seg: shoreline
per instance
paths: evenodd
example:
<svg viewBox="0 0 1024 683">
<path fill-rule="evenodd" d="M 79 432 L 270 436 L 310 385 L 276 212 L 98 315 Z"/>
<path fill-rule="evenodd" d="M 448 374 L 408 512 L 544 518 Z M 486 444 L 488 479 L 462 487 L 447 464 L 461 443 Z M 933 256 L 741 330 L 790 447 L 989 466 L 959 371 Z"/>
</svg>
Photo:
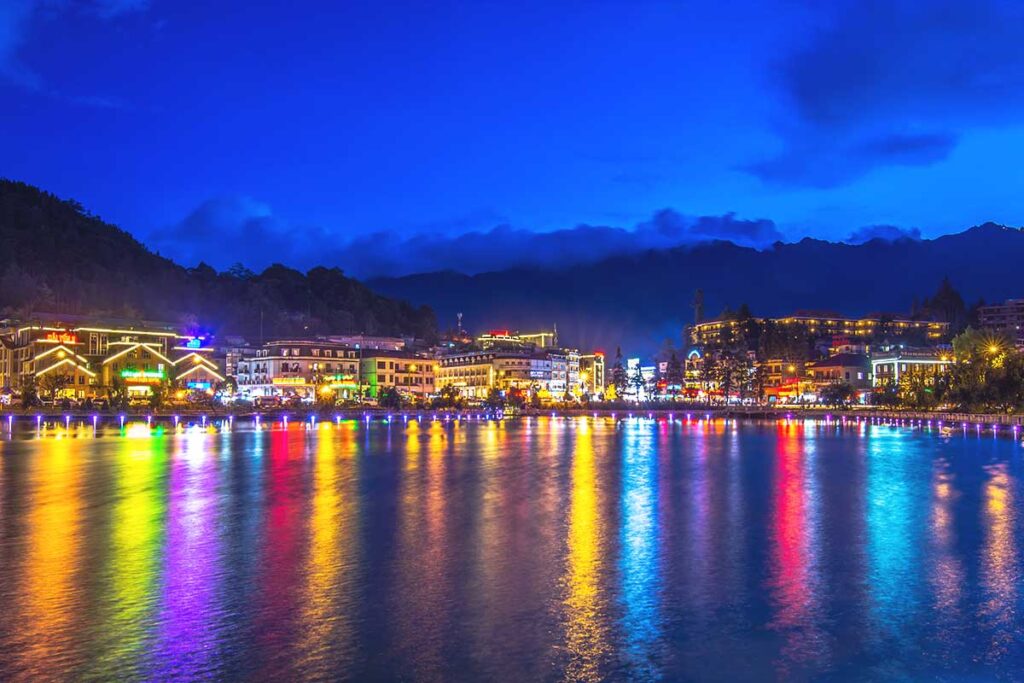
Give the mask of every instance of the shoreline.
<svg viewBox="0 0 1024 683">
<path fill-rule="evenodd" d="M 420 409 L 390 410 L 377 407 L 322 409 L 227 410 L 221 409 L 93 411 L 73 410 L 0 410 L 0 422 L 45 421 L 141 421 L 172 424 L 203 421 L 234 420 L 344 420 L 435 419 L 444 420 L 513 419 L 525 417 L 588 417 L 621 418 L 650 417 L 694 420 L 711 419 L 777 420 L 786 418 L 801 419 L 865 420 L 994 426 L 1024 427 L 1024 415 L 865 409 L 831 409 L 816 407 L 752 407 L 688 406 L 658 407 L 575 408 L 528 409 L 515 414 L 481 408 L 455 409 Z"/>
</svg>

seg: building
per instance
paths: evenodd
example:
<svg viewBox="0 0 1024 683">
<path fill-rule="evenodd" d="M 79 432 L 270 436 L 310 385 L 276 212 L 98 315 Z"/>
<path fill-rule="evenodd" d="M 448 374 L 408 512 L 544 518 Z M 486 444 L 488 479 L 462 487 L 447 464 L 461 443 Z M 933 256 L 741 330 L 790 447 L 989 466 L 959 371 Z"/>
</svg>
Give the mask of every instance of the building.
<svg viewBox="0 0 1024 683">
<path fill-rule="evenodd" d="M 389 388 L 395 388 L 403 397 L 423 399 L 434 393 L 435 377 L 435 359 L 418 356 L 410 352 L 387 350 L 366 350 L 360 361 L 360 380 L 365 390 L 365 395 L 378 400 L 382 391 Z"/>
<path fill-rule="evenodd" d="M 984 329 L 1004 334 L 1019 342 L 1024 340 L 1024 299 L 1010 299 L 1001 304 L 982 306 L 979 310 L 979 326 Z"/>
<path fill-rule="evenodd" d="M 896 348 L 873 354 L 870 358 L 872 387 L 898 385 L 906 377 L 919 376 L 929 378 L 946 371 L 953 362 L 950 356 L 940 350 L 927 348 Z"/>
<path fill-rule="evenodd" d="M 493 351 L 464 351 L 439 357 L 435 366 L 434 385 L 438 392 L 447 387 L 454 387 L 462 397 L 471 400 L 483 400 L 497 384 L 495 375 L 496 371 L 494 361 L 499 352 Z"/>
<path fill-rule="evenodd" d="M 809 339 L 831 340 L 835 338 L 844 338 L 850 343 L 880 342 L 885 340 L 894 341 L 919 338 L 921 342 L 938 343 L 944 340 L 949 332 L 949 324 L 944 322 L 907 319 L 878 314 L 861 318 L 850 318 L 829 313 L 818 314 L 807 312 L 802 312 L 787 317 L 771 318 L 725 319 L 697 323 L 690 328 L 691 342 L 698 347 L 715 349 L 727 345 L 745 336 L 751 327 L 763 328 L 767 325 L 772 325 L 783 332 L 790 331 L 806 334 Z"/>
<path fill-rule="evenodd" d="M 755 362 L 756 371 L 760 373 L 765 396 L 768 400 L 785 401 L 795 401 L 800 399 L 808 390 L 806 363 L 800 360 L 777 358 L 771 358 Z"/>
<path fill-rule="evenodd" d="M 561 400 L 568 391 L 575 387 L 569 382 L 569 358 L 566 352 L 554 351 L 548 354 L 551 364 L 550 373 L 549 390 L 552 397 L 556 400 Z"/>
<path fill-rule="evenodd" d="M 477 337 L 476 343 L 481 349 L 486 350 L 494 348 L 513 350 L 552 349 L 556 347 L 557 335 L 556 331 L 528 333 L 513 332 L 507 329 L 499 329 L 490 331 Z"/>
<path fill-rule="evenodd" d="M 813 384 L 817 391 L 826 385 L 838 382 L 844 382 L 850 385 L 855 390 L 862 391 L 871 388 L 871 366 L 867 356 L 863 354 L 847 353 L 840 353 L 825 359 L 809 363 L 806 368 L 807 377 Z"/>
<path fill-rule="evenodd" d="M 189 384 L 209 390 L 225 380 L 207 338 L 178 333 L 170 324 L 148 323 L 146 327 L 115 323 L 109 325 L 75 316 L 78 325 L 55 321 L 9 326 L 0 333 L 0 383 L 4 389 L 19 390 L 27 381 L 34 381 L 39 394 L 45 397 L 77 399 L 104 398 L 122 387 L 129 398 L 146 398 L 160 385 Z"/>
<path fill-rule="evenodd" d="M 579 356 L 579 385 L 582 393 L 594 399 L 604 394 L 606 385 L 605 374 L 605 355 L 601 352 L 595 352 L 591 354 L 583 354 Z"/>
<path fill-rule="evenodd" d="M 367 350 L 368 349 L 377 350 L 400 351 L 408 347 L 411 340 L 395 337 L 373 336 L 361 335 L 329 335 L 325 337 L 326 341 L 336 345 L 346 346 L 351 348 Z"/>
<path fill-rule="evenodd" d="M 221 374 L 222 367 L 218 361 L 219 355 L 217 350 L 210 345 L 207 338 L 202 336 L 192 336 L 182 340 L 172 348 L 171 372 L 177 385 L 186 390 L 211 392 L 226 379 L 226 372 Z"/>
<path fill-rule="evenodd" d="M 318 388 L 327 388 L 342 399 L 355 399 L 362 395 L 364 387 L 361 377 L 361 364 L 362 350 L 324 340 L 277 340 L 265 344 L 251 356 L 238 361 L 237 385 L 239 393 L 246 398 L 272 397 L 293 397 L 311 400 Z"/>
</svg>

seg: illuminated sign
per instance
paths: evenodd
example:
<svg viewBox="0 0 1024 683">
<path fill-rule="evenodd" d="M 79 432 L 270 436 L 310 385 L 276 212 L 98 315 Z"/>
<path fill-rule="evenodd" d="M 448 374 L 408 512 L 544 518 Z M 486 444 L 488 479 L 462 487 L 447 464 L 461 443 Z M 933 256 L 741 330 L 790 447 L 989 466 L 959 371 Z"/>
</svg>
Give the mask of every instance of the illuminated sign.
<svg viewBox="0 0 1024 683">
<path fill-rule="evenodd" d="M 57 343 L 72 344 L 78 344 L 77 335 L 71 332 L 58 332 L 54 331 L 46 333 L 45 340 L 48 341 Z"/>
<path fill-rule="evenodd" d="M 164 372 L 161 370 L 152 371 L 144 370 L 127 370 L 121 371 L 121 377 L 125 379 L 130 379 L 138 381 L 158 381 L 164 379 Z"/>
<path fill-rule="evenodd" d="M 276 377 L 272 379 L 272 384 L 277 385 L 302 386 L 306 385 L 306 380 L 301 377 Z"/>
<path fill-rule="evenodd" d="M 187 383 L 187 388 L 195 390 L 208 390 L 212 387 L 210 382 L 196 381 L 192 381 Z"/>
<path fill-rule="evenodd" d="M 203 339 L 198 337 L 192 337 L 185 344 L 186 348 L 193 349 L 201 348 L 203 343 Z"/>
</svg>

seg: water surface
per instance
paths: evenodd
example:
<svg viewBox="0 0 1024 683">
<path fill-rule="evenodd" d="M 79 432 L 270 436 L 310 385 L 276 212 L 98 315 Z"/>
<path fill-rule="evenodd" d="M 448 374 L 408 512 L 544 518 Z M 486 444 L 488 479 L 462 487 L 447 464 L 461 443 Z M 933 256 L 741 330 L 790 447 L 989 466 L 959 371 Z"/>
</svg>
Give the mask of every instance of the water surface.
<svg viewBox="0 0 1024 683">
<path fill-rule="evenodd" d="M 501 422 L 300 423 L 185 430 L 76 426 L 0 433 L 0 677 L 135 680 L 321 678 L 431 680 L 652 680 L 1014 678 L 1024 667 L 1022 592 L 1022 446 L 1009 436 L 859 424 L 535 418 Z"/>
</svg>

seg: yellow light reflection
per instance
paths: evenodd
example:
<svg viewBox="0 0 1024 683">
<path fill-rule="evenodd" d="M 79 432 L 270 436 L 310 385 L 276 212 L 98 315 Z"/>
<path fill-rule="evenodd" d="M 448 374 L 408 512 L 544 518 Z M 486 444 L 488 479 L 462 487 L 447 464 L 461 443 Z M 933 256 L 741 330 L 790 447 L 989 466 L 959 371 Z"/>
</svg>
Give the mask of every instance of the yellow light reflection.
<svg viewBox="0 0 1024 683">
<path fill-rule="evenodd" d="M 82 472 L 75 442 L 67 440 L 54 440 L 43 443 L 38 451 L 32 455 L 30 479 L 31 491 L 26 518 L 27 541 L 25 549 L 24 570 L 18 590 L 20 594 L 19 606 L 22 646 L 17 654 L 29 675 L 48 671 L 52 658 L 66 653 L 72 638 L 71 631 L 75 617 L 81 613 L 76 608 L 75 577 L 80 559 L 80 545 L 79 527 L 82 503 L 80 488 Z"/>
<path fill-rule="evenodd" d="M 120 440 L 114 468 L 117 495 L 112 513 L 109 563 L 104 573 L 110 589 L 103 594 L 102 619 L 105 627 L 92 674 L 99 677 L 112 670 L 130 670 L 134 663 L 146 650 L 148 633 L 146 629 L 150 614 L 154 609 L 153 595 L 158 591 L 166 504 L 162 476 L 166 462 L 166 440 L 151 439 L 146 425 L 140 425 L 147 433 L 146 440 Z"/>
<path fill-rule="evenodd" d="M 949 473 L 938 469 L 933 486 L 933 499 L 931 521 L 932 534 L 936 550 L 935 563 L 930 581 L 934 587 L 937 613 L 944 616 L 950 615 L 957 607 L 960 601 L 963 582 L 963 568 L 956 555 L 954 541 L 952 505 L 954 497 Z"/>
<path fill-rule="evenodd" d="M 353 641 L 353 616 L 357 603 L 354 591 L 358 536 L 358 498 L 356 488 L 358 462 L 354 423 L 347 422 L 334 429 L 318 432 L 313 474 L 314 487 L 309 524 L 310 539 L 303 614 L 305 633 L 302 644 L 302 668 L 307 671 L 323 671 L 331 665 L 322 659 L 326 653 L 349 650 Z"/>
<path fill-rule="evenodd" d="M 604 619 L 606 606 L 600 590 L 599 579 L 603 557 L 603 530 L 599 512 L 599 499 L 596 483 L 594 454 L 591 429 L 585 425 L 576 434 L 568 531 L 568 557 L 565 581 L 568 590 L 565 601 L 566 615 L 566 648 L 570 656 L 565 675 L 570 680 L 597 680 L 599 676 L 601 662 L 609 650 L 608 627 Z"/>
<path fill-rule="evenodd" d="M 1017 599 L 1017 584 L 1020 578 L 1016 559 L 1017 553 L 1014 531 L 1015 510 L 1009 476 L 1004 463 L 994 468 L 984 490 L 987 527 L 983 553 L 982 581 L 988 599 L 981 606 L 981 618 L 987 618 L 993 630 L 988 656 L 991 660 L 1005 656 L 1016 643 L 1015 610 Z"/>
</svg>

